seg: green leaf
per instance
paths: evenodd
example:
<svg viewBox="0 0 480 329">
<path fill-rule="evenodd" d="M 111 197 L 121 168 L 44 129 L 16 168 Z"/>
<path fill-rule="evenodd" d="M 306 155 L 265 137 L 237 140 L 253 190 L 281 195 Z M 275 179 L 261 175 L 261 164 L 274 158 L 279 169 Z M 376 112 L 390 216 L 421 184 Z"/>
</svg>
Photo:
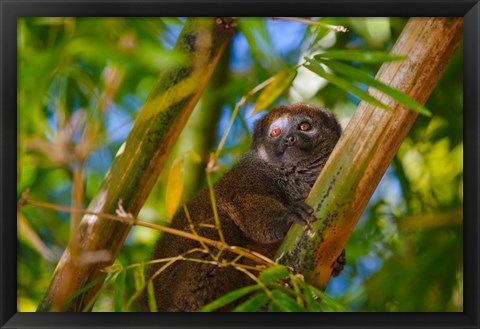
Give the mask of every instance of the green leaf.
<svg viewBox="0 0 480 329">
<path fill-rule="evenodd" d="M 135 270 L 133 272 L 133 277 L 135 290 L 139 290 L 144 288 L 145 286 L 145 264 L 141 263 L 139 267 Z"/>
<path fill-rule="evenodd" d="M 238 20 L 238 25 L 239 29 L 245 36 L 251 48 L 253 53 L 257 53 L 262 43 L 266 45 L 271 45 L 271 41 L 269 35 L 267 31 L 266 20 L 262 18 L 253 17 L 249 17 Z"/>
<path fill-rule="evenodd" d="M 282 265 L 276 265 L 267 269 L 260 274 L 258 278 L 263 282 L 265 283 L 269 283 L 273 281 L 282 279 L 288 276 L 289 276 L 290 272 L 288 268 L 286 266 Z"/>
<path fill-rule="evenodd" d="M 43 257 L 50 262 L 54 262 L 54 257 L 51 251 L 43 241 L 35 229 L 30 223 L 23 211 L 17 209 L 18 233 L 18 238 L 27 244 L 31 247 Z"/>
<path fill-rule="evenodd" d="M 175 160 L 170 169 L 168 176 L 167 184 L 166 189 L 166 202 L 165 200 L 167 218 L 172 219 L 181 201 L 182 196 L 184 191 L 183 170 L 184 164 L 183 157 L 180 158 Z"/>
<path fill-rule="evenodd" d="M 198 164 L 202 162 L 202 158 L 197 152 L 190 150 L 192 151 L 188 151 L 186 154 L 190 160 L 191 160 L 195 163 Z"/>
<path fill-rule="evenodd" d="M 366 73 L 358 69 L 346 64 L 337 61 L 325 60 L 320 61 L 333 70 L 338 72 L 355 80 L 359 82 L 363 83 L 376 89 L 388 95 L 394 99 L 415 111 L 422 114 L 430 117 L 431 113 L 428 109 L 423 106 L 407 96 L 403 93 L 377 80 Z"/>
<path fill-rule="evenodd" d="M 255 312 L 269 301 L 269 297 L 263 292 L 259 292 L 232 310 L 232 312 Z"/>
<path fill-rule="evenodd" d="M 272 290 L 271 293 L 273 297 L 272 302 L 276 304 L 282 312 L 305 312 L 305 308 L 299 304 L 296 300 L 293 299 L 288 295 L 278 290 Z"/>
<path fill-rule="evenodd" d="M 110 276 L 111 278 L 111 275 L 118 275 L 118 273 L 110 273 L 106 275 L 102 275 L 93 280 L 86 285 L 80 289 L 79 289 L 70 295 L 65 299 L 65 303 L 70 303 L 73 299 L 82 294 L 94 286 L 98 284 L 101 284 L 102 281 L 107 281 Z"/>
<path fill-rule="evenodd" d="M 380 51 L 362 51 L 340 50 L 331 50 L 314 56 L 315 59 L 335 59 L 339 60 L 360 62 L 367 63 L 379 63 L 396 61 L 400 60 L 404 60 L 409 57 L 405 56 L 395 55 Z"/>
<path fill-rule="evenodd" d="M 107 287 L 115 281 L 119 274 L 118 271 L 117 273 L 109 274 L 106 276 L 105 281 L 88 303 L 86 304 L 82 310 L 82 312 L 88 312 L 92 309 L 100 295 L 105 291 Z"/>
<path fill-rule="evenodd" d="M 219 308 L 229 304 L 246 295 L 254 291 L 261 289 L 261 287 L 257 285 L 251 285 L 253 286 L 248 286 L 234 291 L 227 294 L 204 306 L 197 310 L 199 312 L 208 312 L 213 311 Z"/>
<path fill-rule="evenodd" d="M 291 83 L 297 75 L 296 69 L 290 68 L 286 68 L 275 74 L 272 78 L 272 82 L 266 86 L 262 92 L 259 96 L 255 104 L 254 110 L 252 111 L 252 115 L 257 113 L 267 108 L 289 87 Z"/>
<path fill-rule="evenodd" d="M 256 17 L 244 17 L 236 21 L 240 32 L 243 33 L 247 41 L 254 61 L 266 64 L 275 62 L 279 64 L 280 58 L 276 53 L 271 51 L 272 47 L 272 41 L 267 30 L 267 23 L 264 18 Z"/>
<path fill-rule="evenodd" d="M 150 281 L 147 286 L 148 303 L 150 311 L 153 312 L 158 312 L 158 309 L 156 301 L 154 288 L 153 281 Z"/>
<path fill-rule="evenodd" d="M 312 290 L 310 289 L 309 285 L 305 283 L 306 282 L 302 280 L 298 280 L 302 286 L 306 303 L 307 307 L 307 311 L 318 312 L 322 311 L 321 310 L 319 302 L 314 299 Z"/>
<path fill-rule="evenodd" d="M 314 37 L 312 43 L 314 45 L 315 45 L 323 39 L 331 30 L 327 28 L 318 26 L 318 27 L 315 28 Z"/>
<path fill-rule="evenodd" d="M 345 307 L 330 297 L 322 291 L 315 287 L 311 285 L 309 285 L 309 287 L 313 292 L 316 295 L 321 298 L 324 303 L 328 306 L 329 306 L 332 311 L 339 312 L 346 312 L 347 310 Z"/>
<path fill-rule="evenodd" d="M 122 270 L 119 274 L 115 281 L 114 290 L 114 311 L 117 312 L 122 312 L 123 310 L 123 298 L 125 289 L 126 275 L 126 271 Z"/>
<path fill-rule="evenodd" d="M 379 107 L 388 111 L 394 111 L 392 109 L 372 96 L 367 92 L 355 86 L 350 82 L 342 78 L 326 72 L 318 61 L 306 58 L 307 62 L 304 66 L 308 69 L 312 71 L 330 82 L 347 91 L 355 95 L 360 98 L 360 99 L 373 105 Z"/>
<path fill-rule="evenodd" d="M 268 312 L 284 312 L 284 309 L 279 306 L 275 303 L 274 302 L 270 302 L 268 305 Z"/>
<path fill-rule="evenodd" d="M 298 303 L 303 307 L 305 307 L 304 300 L 303 300 L 301 291 L 298 283 L 299 279 L 299 278 L 292 274 L 289 275 L 290 282 L 292 286 L 294 293 L 295 291 L 296 299 L 297 303 Z"/>
</svg>

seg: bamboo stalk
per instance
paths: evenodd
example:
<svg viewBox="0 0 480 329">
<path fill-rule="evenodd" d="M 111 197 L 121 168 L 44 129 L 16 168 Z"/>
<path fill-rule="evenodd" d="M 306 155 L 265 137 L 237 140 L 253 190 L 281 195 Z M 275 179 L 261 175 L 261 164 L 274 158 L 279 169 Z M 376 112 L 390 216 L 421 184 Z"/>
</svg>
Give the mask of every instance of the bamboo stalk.
<svg viewBox="0 0 480 329">
<path fill-rule="evenodd" d="M 97 194 L 88 207 L 89 211 L 99 213 L 114 214 L 120 201 L 126 211 L 136 217 L 156 181 L 177 138 L 210 78 L 225 47 L 233 33 L 232 18 L 188 18 L 174 49 L 183 54 L 187 61 L 163 72 L 140 112 L 129 135 L 117 154 Z M 67 298 L 100 276 L 101 269 L 112 264 L 119 252 L 130 230 L 131 225 L 106 219 L 93 215 L 84 215 L 79 225 L 56 268 L 50 285 L 37 311 L 81 311 L 100 288 L 102 283 L 95 285 L 71 300 Z M 85 255 L 99 255 L 90 257 L 85 262 Z"/>
<path fill-rule="evenodd" d="M 332 265 L 340 254 L 374 191 L 418 114 L 400 105 L 392 99 L 375 90 L 370 90 L 371 94 L 395 110 L 391 112 L 383 110 L 364 102 L 360 104 L 350 121 L 336 147 L 306 201 L 314 208 L 317 220 L 313 225 L 312 231 L 306 230 L 298 225 L 292 227 L 277 254 L 279 261 L 293 268 L 304 275 L 306 280 L 322 289 L 326 289 L 332 270 Z M 393 54 L 406 55 L 409 59 L 382 65 L 376 78 L 389 85 L 405 93 L 420 103 L 425 103 L 442 75 L 446 67 L 462 40 L 462 18 L 411 18 L 402 32 L 392 50 Z"/>
</svg>

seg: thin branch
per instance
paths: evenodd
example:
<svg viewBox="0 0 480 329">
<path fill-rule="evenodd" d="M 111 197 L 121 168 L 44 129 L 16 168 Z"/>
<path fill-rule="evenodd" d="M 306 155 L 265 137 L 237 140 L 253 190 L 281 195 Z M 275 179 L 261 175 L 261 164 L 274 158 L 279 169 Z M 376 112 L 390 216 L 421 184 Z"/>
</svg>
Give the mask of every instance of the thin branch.
<svg viewBox="0 0 480 329">
<path fill-rule="evenodd" d="M 223 135 L 214 155 L 215 162 L 219 156 L 223 149 L 228 135 L 233 125 L 234 121 L 238 114 L 240 108 L 246 103 L 247 99 L 259 91 L 264 88 L 274 80 L 274 75 L 268 79 L 262 82 L 253 88 L 242 97 L 236 104 L 227 127 Z"/>
<path fill-rule="evenodd" d="M 172 234 L 185 238 L 205 243 L 214 247 L 220 250 L 222 249 L 227 250 L 255 261 L 255 262 L 269 265 L 274 264 L 274 261 L 264 256 L 261 256 L 257 253 L 249 251 L 247 249 L 229 245 L 225 243 L 200 236 L 180 230 L 175 229 L 170 227 L 146 222 L 133 218 L 122 217 L 110 214 L 98 213 L 86 210 L 79 209 L 75 209 L 67 207 L 43 202 L 28 200 L 23 200 L 22 204 L 40 208 L 66 212 L 75 212 L 87 215 L 93 215 L 102 218 L 120 222 L 130 225 L 135 225 L 154 229 L 165 233 Z"/>
<path fill-rule="evenodd" d="M 309 25 L 323 27 L 336 32 L 340 32 L 344 33 L 349 31 L 346 27 L 337 25 L 327 24 L 322 22 L 309 20 L 307 19 L 296 17 L 272 17 L 272 20 L 283 20 L 297 22 Z"/>
</svg>

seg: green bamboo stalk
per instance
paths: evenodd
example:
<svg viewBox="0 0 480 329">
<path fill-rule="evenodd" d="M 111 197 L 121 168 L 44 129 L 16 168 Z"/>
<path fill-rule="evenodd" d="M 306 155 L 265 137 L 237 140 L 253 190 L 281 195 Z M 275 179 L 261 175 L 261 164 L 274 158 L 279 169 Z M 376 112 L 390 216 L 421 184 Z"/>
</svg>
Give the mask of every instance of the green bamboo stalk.
<svg viewBox="0 0 480 329">
<path fill-rule="evenodd" d="M 375 189 L 418 114 L 399 104 L 389 97 L 370 89 L 371 94 L 393 109 L 391 113 L 364 102 L 360 104 L 315 184 L 306 202 L 314 208 L 314 215 L 318 219 L 310 230 L 294 224 L 276 255 L 280 263 L 290 266 L 303 275 L 308 282 L 322 289 L 326 288 L 331 275 L 333 263 L 340 254 Z M 462 18 L 445 18 L 413 18 L 409 20 L 392 50 L 393 54 L 409 56 L 407 60 L 383 64 L 376 77 L 384 83 L 403 92 L 421 104 L 425 103 L 439 80 L 455 51 L 462 41 Z"/>
<path fill-rule="evenodd" d="M 88 210 L 93 212 L 114 214 L 121 204 L 126 212 L 136 216 L 144 203 L 166 161 L 168 155 L 211 76 L 221 55 L 233 32 L 232 18 L 188 18 L 175 47 L 175 51 L 181 53 L 187 60 L 163 72 L 138 115 L 133 127 L 125 142 L 120 148 L 96 196 L 89 205 Z M 112 264 L 119 252 L 130 230 L 130 225 L 105 219 L 85 214 L 57 266 L 50 284 L 37 311 L 81 311 L 89 302 L 102 285 L 102 280 L 86 289 L 87 285 L 102 276 L 101 269 Z M 78 291 L 82 292 L 73 298 L 68 298 Z"/>
<path fill-rule="evenodd" d="M 178 141 L 177 145 L 187 144 L 189 149 L 193 150 L 206 161 L 208 160 L 209 152 L 215 147 L 218 122 L 221 114 L 220 110 L 225 102 L 225 98 L 221 91 L 228 79 L 228 70 L 230 58 L 230 49 L 226 49 L 216 68 L 200 102 L 192 114 Z M 206 186 L 205 165 L 203 161 L 200 164 L 190 160 L 185 163 L 184 177 L 185 185 L 185 200 L 189 200 Z M 219 109 L 213 112 L 212 109 Z"/>
</svg>

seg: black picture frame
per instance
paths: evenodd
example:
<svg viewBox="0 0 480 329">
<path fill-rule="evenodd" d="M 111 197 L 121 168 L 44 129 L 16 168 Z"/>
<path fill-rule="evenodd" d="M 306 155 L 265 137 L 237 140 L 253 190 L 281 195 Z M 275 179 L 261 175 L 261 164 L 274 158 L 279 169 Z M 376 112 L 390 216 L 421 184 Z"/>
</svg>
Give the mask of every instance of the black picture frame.
<svg viewBox="0 0 480 329">
<path fill-rule="evenodd" d="M 223 0 L 145 0 L 141 1 L 129 0 L 120 1 L 0 0 L 0 49 L 1 99 L 0 120 L 0 235 L 0 328 L 105 328 L 182 328 L 186 327 L 203 328 L 265 328 L 269 327 L 294 328 L 341 328 L 401 327 L 418 328 L 426 327 L 451 328 L 478 328 L 479 290 L 479 252 L 480 223 L 478 215 L 480 190 L 478 182 L 479 172 L 479 119 L 480 5 L 477 0 L 420 0 L 416 1 L 360 0 L 300 1 L 290 0 L 281 1 Z M 216 314 L 200 313 L 189 314 L 177 313 L 149 314 L 141 313 L 16 313 L 16 306 L 16 152 L 16 40 L 16 19 L 23 16 L 265 16 L 311 16 L 313 12 L 319 16 L 464 16 L 464 214 L 464 313 L 349 313 L 345 314 L 329 313 L 314 314 L 306 313 L 287 314 L 283 313 Z"/>
</svg>

